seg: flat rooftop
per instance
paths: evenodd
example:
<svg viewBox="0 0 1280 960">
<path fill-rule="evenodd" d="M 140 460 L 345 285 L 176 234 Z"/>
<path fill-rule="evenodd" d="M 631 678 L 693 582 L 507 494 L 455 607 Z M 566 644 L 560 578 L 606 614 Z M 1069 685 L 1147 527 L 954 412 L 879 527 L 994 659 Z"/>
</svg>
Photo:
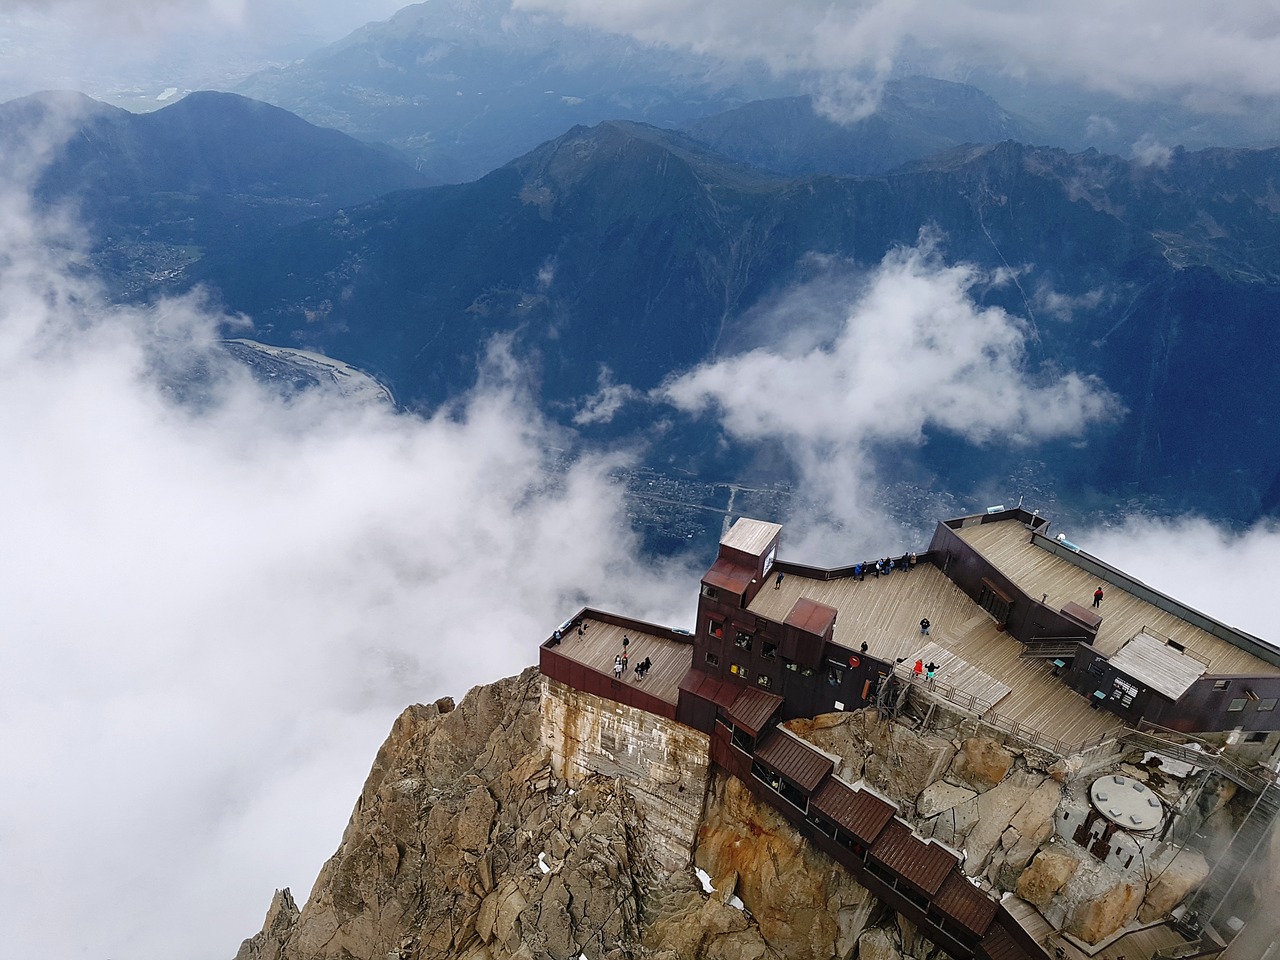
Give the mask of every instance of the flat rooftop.
<svg viewBox="0 0 1280 960">
<path fill-rule="evenodd" d="M 669 704 L 677 705 L 680 682 L 691 666 L 693 642 L 684 643 L 643 631 L 638 624 L 622 626 L 593 619 L 587 614 L 572 622 L 555 651 L 573 661 L 612 678 L 615 657 L 623 652 L 622 640 L 625 636 L 630 642 L 626 649 L 629 657 L 628 666 L 622 680 Z M 647 657 L 652 661 L 650 671 L 642 678 L 637 678 L 634 667 Z M 577 623 L 582 623 L 586 629 L 581 639 L 577 633 Z"/>
<path fill-rule="evenodd" d="M 1101 581 L 1095 575 L 1031 543 L 1026 527 L 1016 518 L 962 528 L 954 532 L 1033 598 L 1048 593 L 1047 604 L 1056 609 L 1070 601 L 1091 608 L 1093 591 L 1101 584 L 1106 594 L 1098 611 L 1103 618 L 1094 647 L 1109 658 L 1146 627 L 1182 645 L 1204 664 L 1207 675 L 1280 674 L 1280 668 L 1126 591 L 1122 586 Z"/>
<path fill-rule="evenodd" d="M 1007 688 L 993 708 L 1001 716 L 1039 730 L 1047 730 L 1064 743 L 1077 744 L 1121 728 L 1121 720 L 1107 711 L 1091 709 L 1089 702 L 1054 676 L 1052 661 L 1020 658 L 1022 645 L 997 627 L 995 621 L 932 564 L 922 563 L 909 572 L 897 572 L 878 578 L 868 575 L 862 583 L 850 576 L 832 580 L 818 580 L 789 572 L 778 589 L 766 585 L 750 605 L 749 611 L 782 622 L 798 599 L 805 598 L 833 607 L 838 611 L 834 629 L 834 641 L 856 652 L 865 640 L 869 655 L 891 663 L 901 657 L 908 670 L 917 658 L 938 660 L 935 651 L 940 648 L 975 669 L 949 675 L 944 661 L 936 680 L 954 685 L 978 697 L 990 700 L 993 692 Z M 930 636 L 922 636 L 918 622 L 925 616 L 932 622 Z"/>
</svg>

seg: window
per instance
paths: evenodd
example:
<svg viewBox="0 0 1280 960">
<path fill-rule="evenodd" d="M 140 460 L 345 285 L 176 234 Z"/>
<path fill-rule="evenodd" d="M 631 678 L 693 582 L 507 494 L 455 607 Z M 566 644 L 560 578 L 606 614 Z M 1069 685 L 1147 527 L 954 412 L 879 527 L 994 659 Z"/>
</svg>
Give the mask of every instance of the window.
<svg viewBox="0 0 1280 960">
<path fill-rule="evenodd" d="M 715 587 L 705 584 L 702 587 L 702 595 L 706 598 L 712 600 L 718 600 L 718 591 Z"/>
<path fill-rule="evenodd" d="M 1231 700 L 1227 709 L 1227 712 L 1242 712 L 1247 701 L 1245 698 L 1237 698 Z"/>
<path fill-rule="evenodd" d="M 784 665 L 787 670 L 794 672 L 798 671 L 799 668 L 796 662 L 784 659 Z"/>
<path fill-rule="evenodd" d="M 1214 681 L 1213 689 L 1219 691 L 1228 689 L 1230 684 L 1229 680 L 1220 679 Z"/>
<path fill-rule="evenodd" d="M 741 631 L 737 631 L 735 637 L 734 644 L 737 648 L 749 651 L 752 649 L 752 636 L 748 633 Z"/>
<path fill-rule="evenodd" d="M 802 677 L 812 677 L 815 675 L 815 671 L 811 668 L 804 667 L 806 668 L 802 668 L 800 672 Z"/>
<path fill-rule="evenodd" d="M 735 663 L 731 663 L 731 668 L 730 670 L 731 674 L 738 676 L 744 679 L 749 679 L 749 671 L 744 667 Z"/>
<path fill-rule="evenodd" d="M 1104 676 L 1104 670 L 1101 662 L 1097 660 L 1091 660 L 1086 669 L 1089 674 L 1098 677 Z"/>
<path fill-rule="evenodd" d="M 1260 712 L 1267 712 L 1275 710 L 1277 703 L 1277 698 L 1263 698 L 1258 702 L 1257 711 Z"/>
<path fill-rule="evenodd" d="M 772 683 L 771 677 L 765 674 L 759 674 L 757 677 L 757 685 L 763 688 L 767 689 L 771 687 Z"/>
<path fill-rule="evenodd" d="M 762 656 L 771 659 L 775 658 L 777 654 L 777 645 L 764 640 L 762 647 Z"/>
<path fill-rule="evenodd" d="M 707 652 L 705 655 L 706 663 L 713 665 L 719 665 L 719 659 L 718 655 L 712 652 Z"/>
<path fill-rule="evenodd" d="M 1244 741 L 1248 743 L 1254 743 L 1265 742 L 1268 734 L 1264 731 L 1256 731 L 1246 734 Z"/>
<path fill-rule="evenodd" d="M 717 638 L 722 638 L 723 634 L 723 622 L 713 619 L 709 621 L 708 634 Z"/>
<path fill-rule="evenodd" d="M 833 686 L 839 686 L 843 680 L 843 671 L 836 668 L 832 668 L 828 671 L 827 678 L 829 685 Z"/>
</svg>

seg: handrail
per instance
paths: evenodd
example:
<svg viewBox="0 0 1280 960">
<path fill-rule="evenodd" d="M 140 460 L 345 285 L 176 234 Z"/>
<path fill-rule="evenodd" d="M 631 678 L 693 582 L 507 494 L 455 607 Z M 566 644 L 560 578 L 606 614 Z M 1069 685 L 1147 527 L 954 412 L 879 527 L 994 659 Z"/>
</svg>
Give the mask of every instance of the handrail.
<svg viewBox="0 0 1280 960">
<path fill-rule="evenodd" d="M 1025 743 L 1042 748 L 1058 756 L 1066 757 L 1097 748 L 1117 739 L 1115 733 L 1104 733 L 1077 743 L 1069 743 L 993 711 L 993 704 L 960 689 L 951 684 L 934 679 L 930 681 L 916 675 L 910 670 L 899 671 L 900 664 L 890 664 L 890 675 L 906 680 L 910 688 L 924 691 L 928 695 L 935 695 L 976 715 L 978 722 L 1007 734 Z"/>
</svg>

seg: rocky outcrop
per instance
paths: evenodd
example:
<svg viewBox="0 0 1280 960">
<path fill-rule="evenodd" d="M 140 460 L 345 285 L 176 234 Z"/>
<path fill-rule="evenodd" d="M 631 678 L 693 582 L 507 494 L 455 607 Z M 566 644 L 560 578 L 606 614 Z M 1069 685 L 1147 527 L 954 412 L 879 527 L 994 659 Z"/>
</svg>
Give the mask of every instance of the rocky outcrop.
<svg viewBox="0 0 1280 960">
<path fill-rule="evenodd" d="M 807 843 L 796 830 L 771 807 L 756 800 L 747 787 L 735 778 L 719 773 L 713 777 L 695 855 L 697 864 L 712 877 L 717 890 L 731 885 L 759 925 L 765 940 L 791 960 L 806 960 L 849 955 L 879 903 L 840 866 Z"/>
<path fill-rule="evenodd" d="M 1194 850 L 1183 850 L 1169 864 L 1158 871 L 1138 912 L 1138 921 L 1145 923 L 1153 922 L 1165 916 L 1203 883 L 1210 871 L 1210 867 L 1203 855 Z"/>
<path fill-rule="evenodd" d="M 1090 944 L 1099 943 L 1119 930 L 1133 920 L 1143 896 L 1143 886 L 1139 881 L 1119 880 L 1099 895 L 1080 904 L 1070 917 L 1064 931 Z"/>
<path fill-rule="evenodd" d="M 411 707 L 398 718 L 376 759 L 336 854 L 325 864 L 301 913 L 287 890 L 277 892 L 261 932 L 244 942 L 235 960 L 531 960 L 554 957 L 741 960 L 815 960 L 833 957 L 934 960 L 939 953 L 923 932 L 876 900 L 743 782 L 708 768 L 705 734 L 554 683 L 532 671 L 474 690 L 456 707 L 451 700 Z M 1148 891 L 1141 867 L 1131 869 L 1136 840 L 1117 834 L 1104 861 L 1068 840 L 1087 812 L 1087 778 L 979 735 L 955 740 L 890 721 L 871 710 L 789 722 L 790 727 L 839 759 L 839 775 L 868 783 L 895 798 L 918 831 L 963 852 L 963 869 L 986 886 L 1015 891 L 1056 926 L 1087 942 L 1101 942 L 1135 919 L 1161 916 L 1194 889 L 1208 871 L 1204 859 L 1187 851 L 1140 860 L 1154 878 Z M 705 893 L 692 874 L 694 862 L 708 873 L 715 892 Z"/>
<path fill-rule="evenodd" d="M 300 913 L 288 888 L 275 892 L 262 929 L 259 933 L 244 941 L 234 960 L 279 960 L 287 943 L 293 934 Z"/>
<path fill-rule="evenodd" d="M 1016 895 L 1041 909 L 1048 906 L 1052 899 L 1072 877 L 1079 866 L 1079 859 L 1060 851 L 1047 850 L 1039 852 L 1018 879 L 1015 890 Z"/>
<path fill-rule="evenodd" d="M 1013 766 L 1014 756 L 993 739 L 986 737 L 972 737 L 963 741 L 951 765 L 950 773 L 953 778 L 979 792 L 991 789 L 1001 782 Z"/>
</svg>

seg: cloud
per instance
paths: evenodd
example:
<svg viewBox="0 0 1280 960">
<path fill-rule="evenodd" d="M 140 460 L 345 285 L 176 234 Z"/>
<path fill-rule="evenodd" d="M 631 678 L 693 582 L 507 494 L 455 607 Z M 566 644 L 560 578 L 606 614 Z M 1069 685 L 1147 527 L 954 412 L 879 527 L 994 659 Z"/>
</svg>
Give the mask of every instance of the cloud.
<svg viewBox="0 0 1280 960">
<path fill-rule="evenodd" d="M 74 89 L 102 99 L 144 109 L 155 106 L 155 97 L 165 89 L 226 89 L 240 78 L 273 62 L 295 60 L 373 20 L 385 19 L 404 4 L 395 0 L 361 0 L 350 4 L 332 0 L 261 0 L 53 0 L 0 0 L 0 99 L 8 99 L 47 89 Z"/>
<path fill-rule="evenodd" d="M 585 454 L 569 462 L 547 451 L 573 443 L 529 409 L 518 368 L 498 345 L 475 393 L 427 418 L 316 391 L 287 397 L 255 382 L 218 350 L 215 323 L 196 299 L 170 300 L 145 309 L 111 309 L 79 267 L 74 230 L 34 214 L 19 189 L 0 190 L 0 415 L 0 521 L 5 541 L 0 582 L 0 835 L 6 952 L 19 957 L 227 958 L 259 926 L 273 888 L 289 884 L 302 896 L 337 841 L 378 744 L 404 705 L 466 690 L 535 663 L 538 641 L 585 601 L 664 622 L 686 622 L 695 599 L 688 571 L 638 562 L 610 459 Z"/>
<path fill-rule="evenodd" d="M 1279 641 L 1273 600 L 1273 572 L 1280 567 L 1280 523 L 1265 519 L 1243 530 L 1233 530 L 1201 517 L 1160 518 L 1131 516 L 1116 524 L 1067 533 L 1068 537 L 1088 552 L 1210 616 L 1275 644 Z"/>
<path fill-rule="evenodd" d="M 1133 144 L 1131 149 L 1133 158 L 1140 164 L 1144 166 L 1153 166 L 1162 169 L 1168 167 L 1173 155 L 1173 149 L 1148 134 L 1144 134 L 1140 139 Z"/>
<path fill-rule="evenodd" d="M 573 422 L 579 426 L 609 423 L 623 407 L 630 403 L 643 399 L 644 395 L 638 389 L 626 384 L 619 384 L 614 381 L 611 369 L 602 365 L 597 377 L 598 383 L 597 392 L 581 400 L 580 407 L 573 417 Z"/>
<path fill-rule="evenodd" d="M 858 0 L 838 4 L 817 0 L 778 4 L 762 0 L 624 0 L 607 4 L 579 0 L 514 0 L 516 9 L 551 12 L 569 20 L 636 36 L 642 40 L 701 51 L 736 60 L 758 60 L 779 73 L 814 72 L 839 89 L 844 80 L 882 77 L 902 49 L 931 51 L 938 62 L 992 68 L 1013 76 L 1069 83 L 1130 98 L 1179 98 L 1191 106 L 1214 110 L 1238 108 L 1245 97 L 1273 98 L 1280 90 L 1280 12 L 1267 0 L 1247 0 L 1222 7 L 1191 0 L 1140 0 L 1122 5 L 1099 0 L 1051 0 L 1035 4 L 1012 4 L 1002 0 Z"/>
<path fill-rule="evenodd" d="M 999 308 L 978 306 L 972 295 L 985 284 L 1008 281 L 965 263 L 945 264 L 937 237 L 926 232 L 915 247 L 892 250 L 859 288 L 846 291 L 837 321 L 822 339 L 803 327 L 785 341 L 704 365 L 665 384 L 660 396 L 687 412 L 712 414 L 735 440 L 784 446 L 802 474 L 803 486 L 840 528 L 857 525 L 869 536 L 887 536 L 886 522 L 869 525 L 871 494 L 878 482 L 872 455 L 889 447 L 921 445 L 928 431 L 943 431 L 976 445 L 996 443 L 1016 447 L 1064 437 L 1082 437 L 1088 427 L 1120 415 L 1119 401 L 1099 381 L 1073 373 L 1047 373 L 1030 369 L 1023 349 L 1030 331 L 1026 323 Z M 803 285 L 771 309 L 785 316 L 803 315 L 810 307 L 809 287 Z M 814 281 L 822 301 L 812 311 L 830 324 L 833 287 L 828 281 Z"/>
</svg>

